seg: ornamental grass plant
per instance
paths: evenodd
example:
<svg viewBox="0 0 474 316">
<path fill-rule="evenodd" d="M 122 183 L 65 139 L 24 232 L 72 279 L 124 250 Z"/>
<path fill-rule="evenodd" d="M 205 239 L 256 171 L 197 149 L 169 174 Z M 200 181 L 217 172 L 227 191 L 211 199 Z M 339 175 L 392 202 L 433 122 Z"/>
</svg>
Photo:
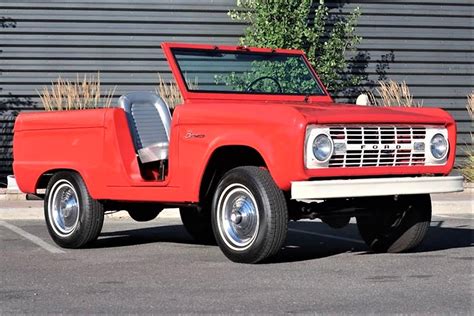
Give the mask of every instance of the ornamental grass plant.
<svg viewBox="0 0 474 316">
<path fill-rule="evenodd" d="M 169 107 L 171 111 L 178 105 L 183 103 L 183 99 L 180 91 L 175 81 L 171 80 L 167 83 L 159 73 L 158 76 L 158 85 L 155 89 L 155 91 L 165 102 Z"/>
<path fill-rule="evenodd" d="M 46 111 L 50 111 L 73 110 L 103 108 L 110 107 L 116 88 L 115 87 L 102 93 L 100 77 L 100 73 L 97 73 L 97 76 L 93 75 L 85 75 L 81 79 L 78 73 L 75 81 L 71 81 L 60 77 L 55 81 L 53 81 L 49 87 L 45 86 L 41 91 L 36 90 Z"/>
<path fill-rule="evenodd" d="M 182 95 L 179 88 L 174 80 L 170 80 L 168 81 L 164 80 L 162 76 L 158 72 L 158 84 L 154 91 L 165 101 L 165 103 L 169 106 L 170 110 L 174 110 L 176 106 L 181 105 L 184 101 Z M 186 79 L 187 84 L 189 89 L 195 89 L 198 85 L 197 78 L 193 81 Z"/>
<path fill-rule="evenodd" d="M 473 140 L 473 136 L 472 131 L 470 135 L 471 139 L 471 144 L 466 146 L 465 151 L 466 157 L 462 165 L 462 169 L 461 170 L 463 175 L 468 182 L 474 182 L 474 155 Z M 467 103 L 466 108 L 469 114 L 471 121 L 471 127 L 473 122 L 474 114 L 474 90 L 467 97 Z"/>
<path fill-rule="evenodd" d="M 369 102 L 370 100 L 371 105 L 378 106 L 405 107 L 421 107 L 423 103 L 416 102 L 413 97 L 408 86 L 405 81 L 399 83 L 395 81 L 391 80 L 387 82 L 381 81 L 378 82 L 379 86 L 375 90 L 376 96 L 373 92 L 368 92 Z"/>
</svg>

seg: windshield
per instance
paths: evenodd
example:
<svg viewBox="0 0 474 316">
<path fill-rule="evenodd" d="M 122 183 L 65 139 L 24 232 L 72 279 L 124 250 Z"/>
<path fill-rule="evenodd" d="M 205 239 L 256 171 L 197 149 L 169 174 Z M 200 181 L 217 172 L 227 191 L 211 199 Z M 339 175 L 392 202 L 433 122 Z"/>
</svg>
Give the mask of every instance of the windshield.
<svg viewBox="0 0 474 316">
<path fill-rule="evenodd" d="M 186 84 L 188 91 L 197 92 L 237 93 L 254 94 L 313 95 L 321 96 L 326 95 L 301 55 L 276 53 L 259 53 L 244 51 L 240 52 L 187 49 L 180 48 L 171 50 Z"/>
</svg>

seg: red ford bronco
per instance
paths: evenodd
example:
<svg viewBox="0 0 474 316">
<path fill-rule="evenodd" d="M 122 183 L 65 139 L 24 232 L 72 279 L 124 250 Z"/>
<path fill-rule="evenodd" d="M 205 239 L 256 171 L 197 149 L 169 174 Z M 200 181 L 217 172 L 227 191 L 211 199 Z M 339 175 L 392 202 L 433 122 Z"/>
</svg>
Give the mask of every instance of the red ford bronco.
<svg viewBox="0 0 474 316">
<path fill-rule="evenodd" d="M 376 252 L 402 252 L 418 246 L 427 231 L 431 216 L 430 193 L 462 191 L 462 177 L 448 176 L 455 160 L 456 124 L 448 113 L 438 108 L 401 108 L 367 107 L 334 103 L 302 51 L 292 50 L 164 43 L 163 49 L 184 100 L 172 113 L 162 99 L 153 93 L 135 92 L 122 96 L 115 108 L 35 113 L 21 113 L 16 120 L 14 138 L 14 171 L 20 189 L 26 193 L 38 194 L 43 192 L 46 223 L 52 239 L 62 247 L 79 248 L 97 239 L 102 227 L 105 210 L 125 210 L 137 221 L 153 220 L 164 207 L 179 207 L 184 228 L 199 242 L 216 242 L 227 257 L 234 262 L 256 263 L 275 255 L 284 244 L 289 220 L 318 218 L 333 228 L 343 227 L 355 216 L 360 234 L 370 249 Z"/>
</svg>

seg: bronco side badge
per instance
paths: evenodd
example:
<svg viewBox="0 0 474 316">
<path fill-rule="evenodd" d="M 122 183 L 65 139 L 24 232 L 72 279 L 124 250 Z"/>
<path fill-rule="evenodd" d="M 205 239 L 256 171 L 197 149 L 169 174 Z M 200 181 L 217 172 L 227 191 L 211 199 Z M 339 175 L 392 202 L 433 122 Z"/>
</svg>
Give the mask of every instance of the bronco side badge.
<svg viewBox="0 0 474 316">
<path fill-rule="evenodd" d="M 204 138 L 205 136 L 205 134 L 195 134 L 191 131 L 189 131 L 185 134 L 184 138 L 186 139 L 197 138 Z"/>
</svg>

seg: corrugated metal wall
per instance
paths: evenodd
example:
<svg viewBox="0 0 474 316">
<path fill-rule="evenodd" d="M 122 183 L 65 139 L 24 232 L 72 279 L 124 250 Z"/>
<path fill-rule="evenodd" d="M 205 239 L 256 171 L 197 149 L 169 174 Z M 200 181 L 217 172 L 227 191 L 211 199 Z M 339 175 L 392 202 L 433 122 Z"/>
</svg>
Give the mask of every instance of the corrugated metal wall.
<svg viewBox="0 0 474 316">
<path fill-rule="evenodd" d="M 0 122 L 1 126 L 0 147 L 0 182 L 4 182 L 4 175 L 11 173 L 11 146 L 13 118 L 16 111 L 41 107 L 35 91 L 58 77 L 74 79 L 77 73 L 91 73 L 100 71 L 103 85 L 110 87 L 117 85 L 117 96 L 132 90 L 153 90 L 157 82 L 157 73 L 169 73 L 160 48 L 161 41 L 180 41 L 202 43 L 236 44 L 244 29 L 244 25 L 232 22 L 226 14 L 235 4 L 235 0 L 177 0 L 141 0 L 137 1 L 121 0 L 65 0 L 35 1 L 17 0 L 12 1 L 0 1 L 1 26 L 0 31 Z M 335 14 L 345 14 L 357 6 L 363 11 L 358 30 L 364 39 L 359 47 L 356 70 L 369 74 L 368 88 L 381 77 L 407 82 L 415 95 L 427 106 L 440 106 L 450 111 L 458 122 L 460 145 L 471 142 L 469 133 L 473 129 L 465 108 L 466 96 L 474 87 L 474 21 L 473 16 L 474 4 L 472 0 L 420 0 L 384 1 L 369 0 L 365 1 L 327 1 Z"/>
</svg>

